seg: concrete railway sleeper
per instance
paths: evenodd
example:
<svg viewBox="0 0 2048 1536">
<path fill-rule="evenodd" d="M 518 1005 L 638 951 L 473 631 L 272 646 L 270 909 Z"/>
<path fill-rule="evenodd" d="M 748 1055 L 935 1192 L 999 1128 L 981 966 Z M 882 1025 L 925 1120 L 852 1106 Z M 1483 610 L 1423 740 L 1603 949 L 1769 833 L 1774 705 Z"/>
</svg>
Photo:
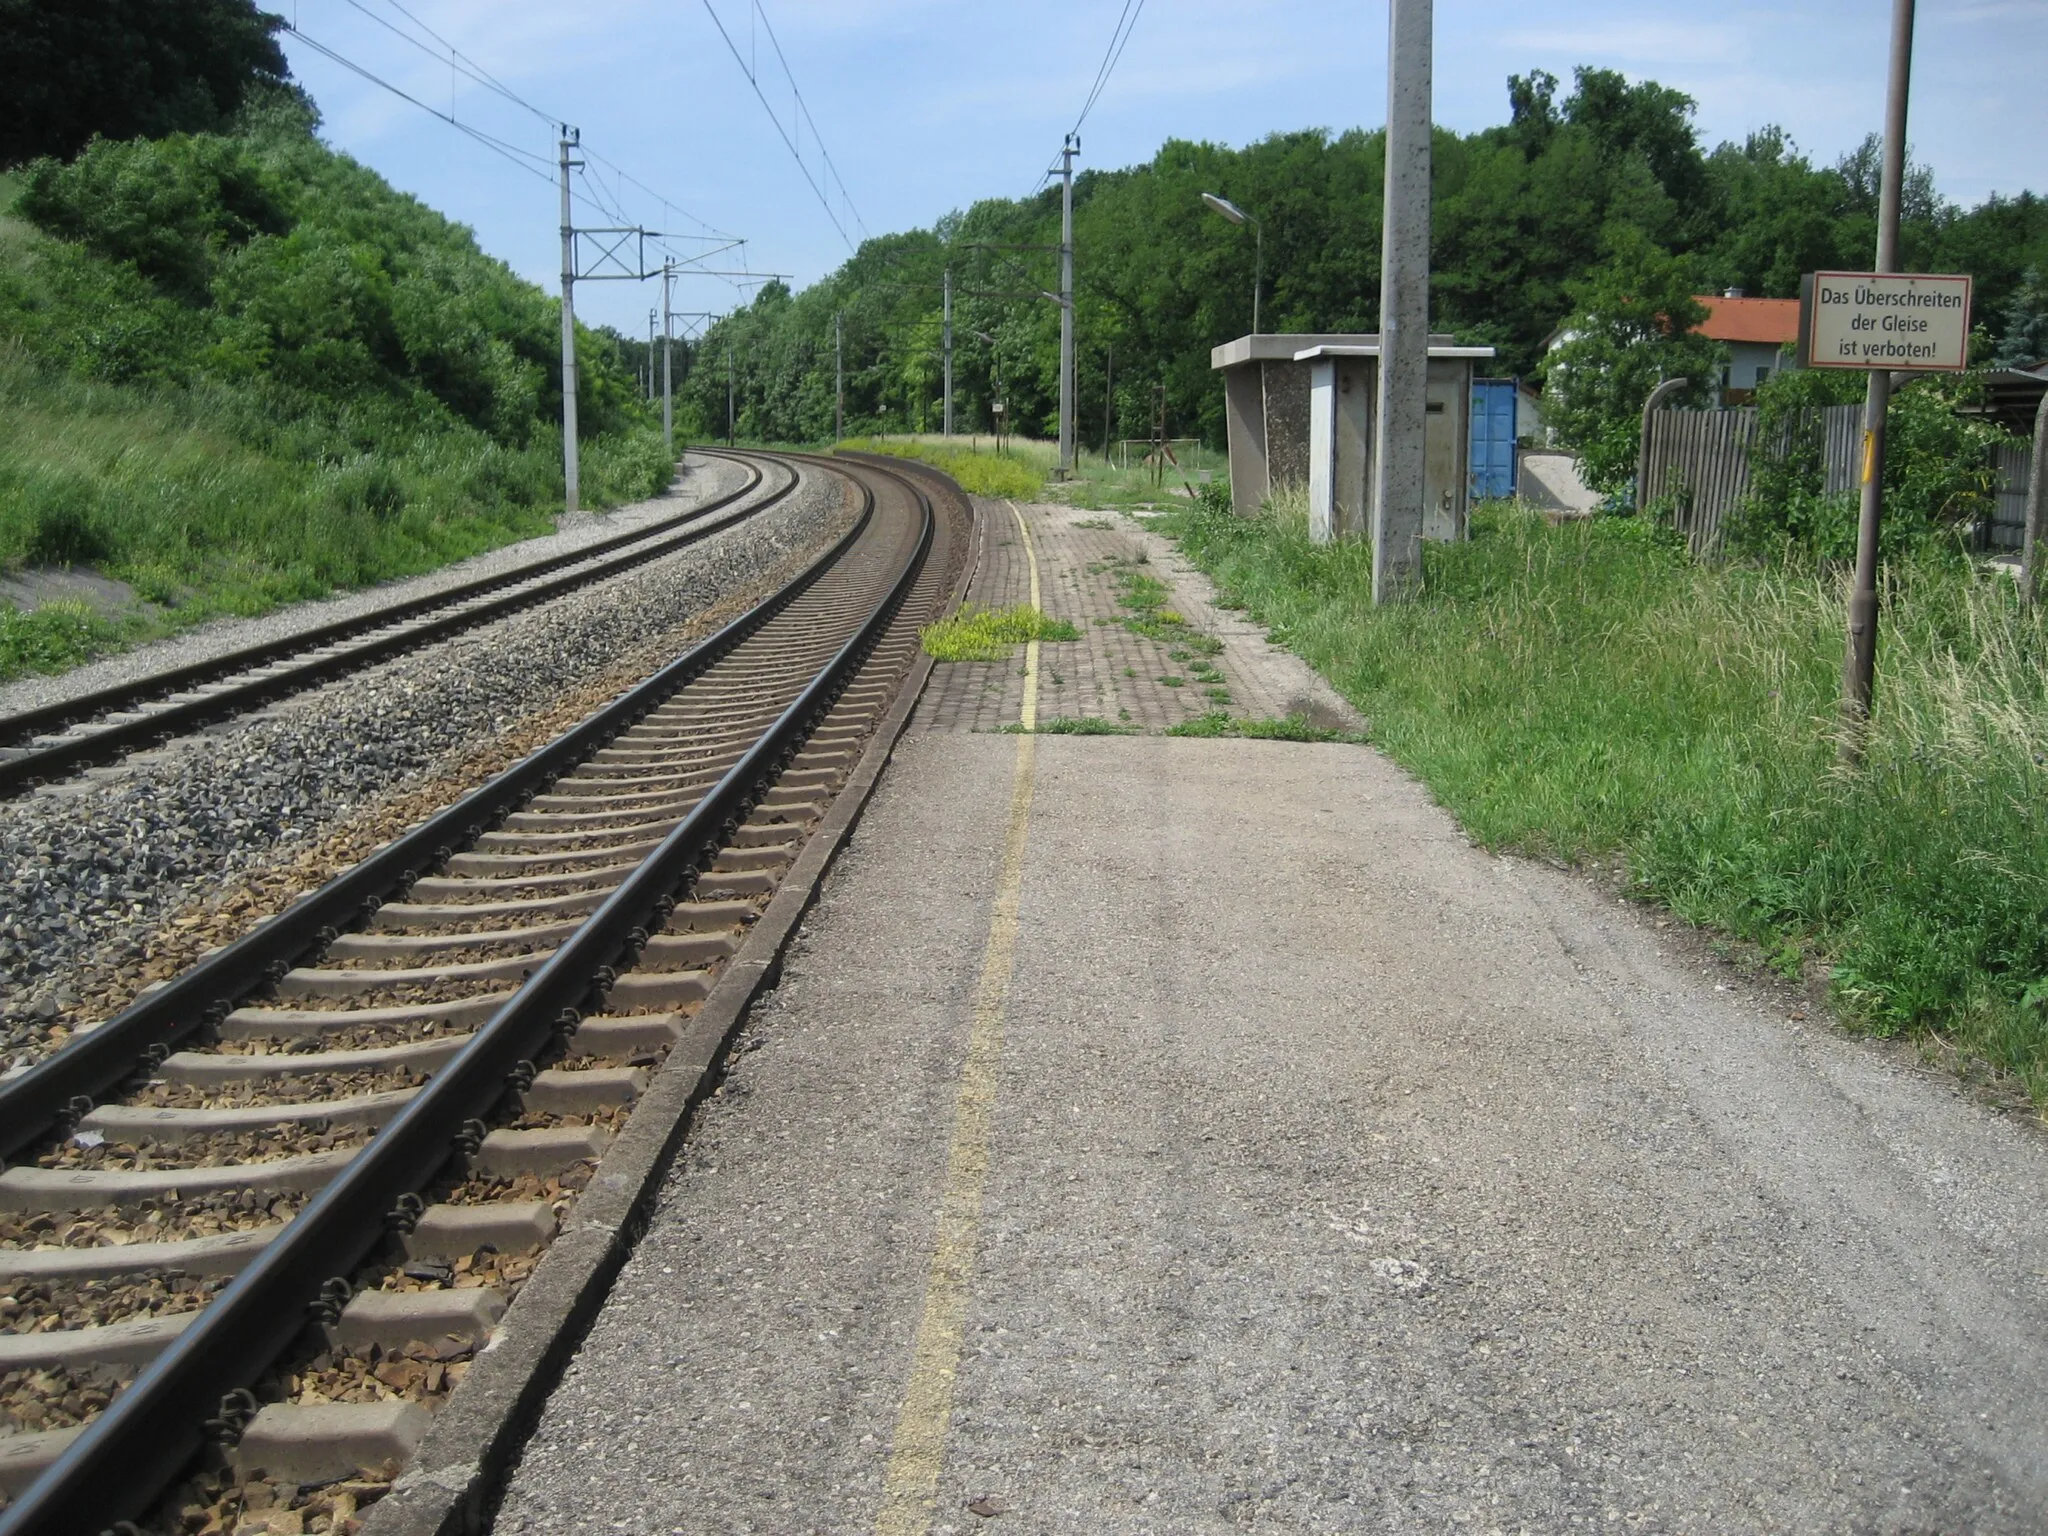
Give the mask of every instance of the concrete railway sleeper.
<svg viewBox="0 0 2048 1536">
<path fill-rule="evenodd" d="M 799 483 L 794 465 L 744 460 L 745 483 L 684 512 L 586 545 L 348 619 L 0 719 L 0 797 L 11 796 L 242 713 L 480 624 L 490 622 L 665 557 L 766 510 L 788 496 Z M 766 483 L 765 495 L 747 499 Z"/>
<path fill-rule="evenodd" d="M 233 1490 L 288 1502 L 310 1484 L 355 1508 L 382 1493 L 497 1330 L 603 1159 L 756 925 L 875 736 L 965 553 L 963 501 L 938 508 L 913 477 L 876 466 L 804 467 L 853 479 L 864 502 L 857 526 L 789 587 L 520 765 L 0 1089 L 9 1165 L 0 1175 L 0 1395 L 15 1432 L 0 1437 L 0 1536 L 182 1527 L 179 1513 Z"/>
</svg>

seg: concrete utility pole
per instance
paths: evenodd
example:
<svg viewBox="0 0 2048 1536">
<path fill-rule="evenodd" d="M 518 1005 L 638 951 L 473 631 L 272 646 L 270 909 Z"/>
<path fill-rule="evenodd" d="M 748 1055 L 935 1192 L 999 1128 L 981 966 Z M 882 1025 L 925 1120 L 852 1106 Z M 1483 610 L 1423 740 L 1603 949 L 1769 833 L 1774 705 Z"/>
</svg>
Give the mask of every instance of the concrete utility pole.
<svg viewBox="0 0 2048 1536">
<path fill-rule="evenodd" d="M 573 294 L 575 271 L 570 171 L 576 163 L 570 154 L 579 141 L 579 131 L 564 124 L 559 145 L 561 237 L 562 247 L 562 336 L 561 355 L 565 510 L 572 514 L 580 507 L 579 461 L 577 415 L 577 371 L 575 349 Z"/>
<path fill-rule="evenodd" d="M 1113 384 L 1113 342 L 1106 346 L 1105 373 L 1105 394 L 1103 451 L 1105 467 L 1109 464 L 1112 426 Z"/>
<path fill-rule="evenodd" d="M 1376 604 L 1410 596 L 1421 582 L 1421 543 L 1424 518 L 1431 200 L 1432 0 L 1390 0 L 1388 116 L 1386 142 L 1379 388 L 1373 469 L 1373 596 Z"/>
<path fill-rule="evenodd" d="M 835 312 L 835 442 L 845 440 L 843 417 L 844 397 L 843 366 L 843 315 Z"/>
<path fill-rule="evenodd" d="M 1063 142 L 1062 161 L 1061 304 L 1059 436 L 1059 470 L 1062 476 L 1071 475 L 1074 463 L 1074 329 L 1072 164 L 1079 147 L 1079 137 L 1069 133 Z"/>
<path fill-rule="evenodd" d="M 649 318 L 649 343 L 646 368 L 646 379 L 647 397 L 650 402 L 654 399 L 654 347 L 657 331 L 657 311 L 651 307 Z"/>
<path fill-rule="evenodd" d="M 952 296 L 950 266 L 943 270 L 943 436 L 950 438 L 954 432 L 953 386 Z"/>
<path fill-rule="evenodd" d="M 674 455 L 672 382 L 673 321 L 675 317 L 673 309 L 672 292 L 674 273 L 674 261 L 664 261 L 662 280 L 662 380 L 663 422 L 665 449 L 673 461 Z"/>
<path fill-rule="evenodd" d="M 1844 756 L 1852 760 L 1860 756 L 1862 730 L 1870 715 L 1873 698 L 1878 615 L 1876 583 L 1881 529 L 1887 413 L 1892 390 L 1892 373 L 1880 367 L 1868 373 L 1856 572 L 1850 603 L 1843 677 Z M 1898 271 L 1898 244 L 1906 139 L 1906 129 L 1915 0 L 1894 0 L 1875 272 Z"/>
<path fill-rule="evenodd" d="M 727 442 L 729 447 L 734 446 L 736 417 L 735 406 L 735 382 L 733 349 L 728 342 L 728 429 Z"/>
<path fill-rule="evenodd" d="M 672 325 L 673 317 L 671 293 L 674 274 L 673 260 L 664 263 L 662 298 L 662 383 L 663 423 L 665 450 L 672 463 L 675 457 L 674 448 L 672 398 Z"/>
</svg>

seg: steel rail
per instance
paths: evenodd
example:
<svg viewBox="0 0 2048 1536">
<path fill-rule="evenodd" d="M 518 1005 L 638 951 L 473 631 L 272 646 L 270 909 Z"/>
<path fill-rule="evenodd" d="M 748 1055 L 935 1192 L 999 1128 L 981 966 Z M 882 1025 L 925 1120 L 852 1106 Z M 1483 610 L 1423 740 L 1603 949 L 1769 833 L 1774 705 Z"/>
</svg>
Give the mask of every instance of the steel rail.
<svg viewBox="0 0 2048 1536">
<path fill-rule="evenodd" d="M 78 1035 L 23 1074 L 0 1084 L 0 1159 L 12 1157 L 65 1119 L 80 1116 L 111 1088 L 136 1071 L 150 1069 L 184 1036 L 226 1017 L 235 1002 L 359 919 L 390 895 L 445 859 L 453 849 L 503 820 L 541 785 L 639 720 L 781 610 L 845 551 L 863 523 L 792 583 L 554 741 L 493 778 L 436 815 L 87 1033 Z"/>
<path fill-rule="evenodd" d="M 352 1161 L 11 1507 L 0 1513 L 0 1536 L 61 1536 L 102 1530 L 145 1511 L 227 1418 L 223 1398 L 259 1375 L 299 1335 L 311 1304 L 383 1241 L 400 1197 L 428 1183 L 464 1147 L 462 1126 L 492 1111 L 554 1035 L 572 1033 L 584 1013 L 601 1006 L 613 967 L 629 968 L 647 939 L 754 809 L 872 652 L 920 574 L 936 533 L 933 505 L 906 477 L 890 476 L 910 489 L 922 517 L 914 552 L 859 628 L 769 728 L 663 841 Z M 799 581 L 804 587 L 847 552 L 873 521 L 874 492 L 863 484 L 865 508 L 855 528 Z"/>
<path fill-rule="evenodd" d="M 496 592 L 504 595 L 393 634 L 382 634 L 339 652 L 93 730 L 89 735 L 36 748 L 0 762 L 0 797 L 18 794 L 46 780 L 247 710 L 387 657 L 495 619 L 674 552 L 775 504 L 793 489 L 794 481 L 751 507 L 705 522 L 760 486 L 761 472 L 752 466 L 750 483 L 676 517 L 507 571 L 325 626 L 0 719 L 0 746 L 17 746 L 37 735 L 90 722 L 101 715 L 133 709 L 169 693 L 216 682 Z M 594 568 L 571 570 L 533 587 L 527 583 L 599 558 Z M 601 558 L 633 544 L 638 546 L 607 560 Z"/>
</svg>

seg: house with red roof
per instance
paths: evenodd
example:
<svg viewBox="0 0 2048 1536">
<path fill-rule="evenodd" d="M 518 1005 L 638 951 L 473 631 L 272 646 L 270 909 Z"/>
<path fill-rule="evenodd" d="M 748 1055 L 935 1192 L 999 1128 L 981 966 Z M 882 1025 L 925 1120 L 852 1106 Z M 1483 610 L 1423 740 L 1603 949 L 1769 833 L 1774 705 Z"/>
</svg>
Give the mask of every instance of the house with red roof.
<svg viewBox="0 0 2048 1536">
<path fill-rule="evenodd" d="M 1697 295 L 1694 300 L 1707 310 L 1706 318 L 1695 328 L 1695 333 L 1721 343 L 1729 355 L 1721 370 L 1720 397 L 1723 407 L 1749 404 L 1757 386 L 1779 369 L 1795 366 L 1800 308 L 1798 299 L 1749 298 L 1739 289 L 1730 289 L 1719 295 Z"/>
</svg>

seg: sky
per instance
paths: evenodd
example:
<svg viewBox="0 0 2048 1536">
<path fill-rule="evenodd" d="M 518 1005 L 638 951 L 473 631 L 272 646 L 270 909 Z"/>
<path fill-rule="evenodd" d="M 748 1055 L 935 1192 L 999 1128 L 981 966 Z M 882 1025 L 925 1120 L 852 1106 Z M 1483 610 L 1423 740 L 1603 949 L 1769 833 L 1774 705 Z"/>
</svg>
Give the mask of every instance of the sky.
<svg viewBox="0 0 2048 1536">
<path fill-rule="evenodd" d="M 643 224 L 704 267 L 786 274 L 799 288 L 834 269 L 861 237 L 923 225 L 985 197 L 1029 194 L 1080 115 L 1127 0 L 402 0 L 265 0 L 304 34 L 281 37 L 295 77 L 319 102 L 326 141 L 475 231 L 484 248 L 553 291 L 561 268 L 554 118 L 576 124 L 590 159 L 578 177 L 579 225 Z M 1604 66 L 1688 92 L 1706 145 L 1777 123 L 1816 161 L 1834 161 L 1882 123 L 1890 5 L 1883 0 L 1792 0 L 1716 7 L 1651 0 L 1435 0 L 1434 113 L 1440 125 L 1468 132 L 1506 119 L 1506 76 L 1546 68 L 1568 86 L 1575 65 Z M 1282 130 L 1376 126 L 1385 116 L 1385 0 L 1142 0 L 1127 45 L 1081 129 L 1081 170 L 1145 162 L 1169 136 L 1239 145 Z M 1909 141 L 1946 196 L 1967 205 L 2025 189 L 2048 193 L 2048 0 L 1919 0 Z M 585 320 L 644 335 L 658 283 L 580 283 L 576 311 Z M 751 280 L 705 274 L 678 281 L 676 310 L 711 314 L 745 303 Z M 538 113 L 490 91 L 399 34 L 426 41 L 414 18 Z M 412 105 L 314 50 L 308 38 L 417 98 Z M 497 151 L 422 109 L 448 114 L 511 148 Z M 744 237 L 746 246 L 716 254 L 717 235 Z"/>
</svg>

